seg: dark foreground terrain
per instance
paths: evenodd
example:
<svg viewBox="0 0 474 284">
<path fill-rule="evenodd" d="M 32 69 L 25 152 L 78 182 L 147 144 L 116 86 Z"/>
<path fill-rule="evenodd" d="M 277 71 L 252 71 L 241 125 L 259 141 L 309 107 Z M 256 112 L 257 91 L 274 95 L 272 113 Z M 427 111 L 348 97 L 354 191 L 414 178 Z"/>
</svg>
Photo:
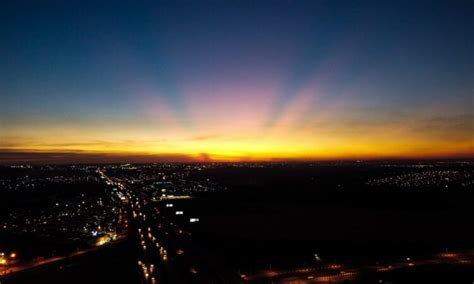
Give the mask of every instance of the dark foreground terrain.
<svg viewBox="0 0 474 284">
<path fill-rule="evenodd" d="M 87 168 L 85 182 L 72 186 L 87 203 L 100 197 L 103 205 L 116 185 L 135 196 L 129 201 L 141 206 L 139 212 L 135 206 L 133 213 L 147 213 L 147 222 L 132 221 L 130 209 L 128 215 L 131 223 L 145 231 L 149 227 L 158 241 L 169 244 L 169 256 L 164 265 L 157 263 L 155 267 L 173 267 L 174 271 L 192 272 L 196 276 L 175 279 L 199 279 L 200 268 L 220 267 L 220 271 L 206 271 L 207 275 L 218 275 L 216 283 L 229 283 L 219 275 L 241 275 L 241 282 L 263 283 L 471 283 L 474 279 L 474 228 L 472 224 L 474 192 L 474 165 L 468 162 L 406 162 L 332 163 L 172 165 L 102 166 L 96 172 L 95 167 Z M 138 233 L 132 233 L 124 240 L 101 248 L 93 252 L 9 275 L 1 278 L 2 283 L 144 283 L 144 277 L 137 264 L 147 253 L 143 254 Z M 44 233 L 35 241 L 33 230 L 26 234 L 6 228 L 1 236 L 10 246 L 24 251 L 34 251 L 43 246 L 47 249 L 71 246 L 70 242 L 62 242 L 58 232 L 53 239 Z M 105 204 L 92 214 L 80 215 L 80 222 L 89 224 L 88 218 L 93 218 L 97 224 L 112 224 L 113 218 L 98 219 L 93 216 L 103 212 L 115 213 L 113 199 L 108 208 Z M 35 208 L 41 208 L 41 202 L 51 203 L 51 199 L 36 191 L 29 199 L 22 200 L 24 208 L 33 203 Z M 63 203 L 72 198 L 53 190 L 55 203 Z M 11 202 L 1 210 L 6 213 L 17 208 Z M 20 196 L 16 190 L 10 190 L 6 196 Z M 3 217 L 5 224 L 14 225 L 8 217 Z M 181 229 L 190 234 L 181 240 Z M 99 174 L 114 182 L 106 184 Z M 22 211 L 11 216 L 29 216 Z M 199 222 L 190 222 L 190 218 L 198 218 Z M 8 185 L 9 178 L 2 183 Z M 175 229 L 167 232 L 166 227 Z"/>
</svg>

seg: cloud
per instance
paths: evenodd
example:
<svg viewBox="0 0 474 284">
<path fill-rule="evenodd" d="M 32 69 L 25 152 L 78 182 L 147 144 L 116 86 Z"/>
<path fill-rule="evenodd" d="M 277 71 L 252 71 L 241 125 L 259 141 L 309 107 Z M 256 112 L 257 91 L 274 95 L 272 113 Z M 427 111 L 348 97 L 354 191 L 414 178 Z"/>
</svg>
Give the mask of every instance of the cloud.
<svg viewBox="0 0 474 284">
<path fill-rule="evenodd" d="M 0 149 L 0 164 L 74 164 L 78 163 L 87 164 L 112 163 L 143 163 L 176 162 L 197 162 L 210 159 L 207 155 L 201 155 L 198 157 L 182 154 L 161 154 L 157 155 L 135 154 L 114 154 L 86 153 L 81 151 L 59 152 L 42 152 L 20 151 L 13 151 L 6 149 Z"/>
<path fill-rule="evenodd" d="M 190 138 L 190 140 L 197 141 L 209 140 L 212 139 L 220 137 L 217 135 L 196 135 L 198 136 L 194 136 Z"/>
</svg>

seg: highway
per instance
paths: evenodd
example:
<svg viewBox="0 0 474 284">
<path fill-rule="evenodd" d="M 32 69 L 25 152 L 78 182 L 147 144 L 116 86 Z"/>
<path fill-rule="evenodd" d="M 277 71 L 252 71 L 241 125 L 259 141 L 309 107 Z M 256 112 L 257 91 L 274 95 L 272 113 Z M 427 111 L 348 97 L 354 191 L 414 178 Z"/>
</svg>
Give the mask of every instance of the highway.
<svg viewBox="0 0 474 284">
<path fill-rule="evenodd" d="M 347 280 L 353 280 L 362 273 L 373 272 L 381 273 L 386 272 L 393 271 L 397 269 L 439 264 L 444 264 L 467 265 L 472 266 L 474 263 L 474 251 L 469 251 L 462 253 L 441 253 L 425 258 L 417 258 L 407 257 L 390 263 L 378 264 L 364 264 L 357 266 L 348 266 L 337 263 L 316 265 L 312 267 L 306 267 L 297 269 L 285 270 L 264 270 L 253 274 L 245 273 L 242 276 L 246 283 L 288 283 L 292 282 L 297 283 L 323 283 L 327 282 L 336 283 L 342 283 Z"/>
<path fill-rule="evenodd" d="M 0 269 L 0 276 L 7 276 L 11 274 L 38 267 L 44 265 L 51 264 L 57 262 L 63 261 L 67 259 L 103 249 L 116 244 L 126 239 L 122 237 L 101 246 L 93 247 L 73 252 L 69 254 L 62 256 L 53 257 L 51 258 L 41 259 L 9 267 L 5 267 L 2 269 Z"/>
<path fill-rule="evenodd" d="M 202 247 L 192 241 L 191 233 L 182 229 L 171 220 L 167 219 L 160 211 L 164 207 L 161 201 L 155 201 L 144 191 L 137 189 L 130 189 L 125 182 L 118 179 L 109 177 L 104 172 L 98 171 L 107 182 L 117 187 L 123 194 L 124 201 L 129 207 L 131 214 L 130 229 L 137 237 L 139 246 L 142 252 L 137 264 L 142 272 L 142 283 L 241 283 L 242 279 L 237 272 L 228 269 L 212 256 Z"/>
</svg>

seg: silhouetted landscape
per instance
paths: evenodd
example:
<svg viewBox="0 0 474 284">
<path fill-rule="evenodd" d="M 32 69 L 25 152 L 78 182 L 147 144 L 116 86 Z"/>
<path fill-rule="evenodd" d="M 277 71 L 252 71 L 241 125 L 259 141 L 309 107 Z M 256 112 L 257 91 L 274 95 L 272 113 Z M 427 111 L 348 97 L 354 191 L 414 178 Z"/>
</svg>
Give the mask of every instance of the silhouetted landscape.
<svg viewBox="0 0 474 284">
<path fill-rule="evenodd" d="M 474 230 L 469 224 L 474 212 L 470 204 L 473 199 L 474 165 L 471 161 L 418 161 L 382 162 L 363 162 L 167 164 L 43 166 L 14 166 L 1 168 L 2 200 L 9 200 L 2 214 L 2 250 L 8 253 L 14 251 L 17 255 L 10 265 L 3 268 L 6 283 L 27 283 L 33 280 L 42 283 L 80 283 L 84 281 L 125 281 L 140 284 L 140 270 L 136 262 L 155 267 L 153 271 L 145 267 L 145 278 L 160 282 L 239 283 L 286 282 L 292 279 L 322 281 L 329 276 L 333 282 L 376 283 L 381 279 L 398 283 L 445 279 L 472 279 L 472 258 Z M 55 258 L 59 259 L 43 266 L 33 264 Z M 10 274 L 9 269 L 23 272 Z M 80 250 L 88 253 L 76 255 Z"/>
</svg>

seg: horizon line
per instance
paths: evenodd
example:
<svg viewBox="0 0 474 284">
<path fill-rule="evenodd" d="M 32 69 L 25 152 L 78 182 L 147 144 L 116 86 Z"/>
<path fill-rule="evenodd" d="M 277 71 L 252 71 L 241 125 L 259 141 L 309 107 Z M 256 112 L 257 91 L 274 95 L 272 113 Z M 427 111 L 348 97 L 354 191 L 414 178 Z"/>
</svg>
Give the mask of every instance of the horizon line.
<svg viewBox="0 0 474 284">
<path fill-rule="evenodd" d="M 100 153 L 80 151 L 30 151 L 6 150 L 4 149 L 0 151 L 0 165 L 12 165 L 29 164 L 33 165 L 62 164 L 122 164 L 126 163 L 135 164 L 164 163 L 268 163 L 303 162 L 336 162 L 379 161 L 453 161 L 452 160 L 465 161 L 474 160 L 474 153 L 468 153 L 449 155 L 384 155 L 362 155 L 358 156 L 352 155 L 329 156 L 325 157 L 320 156 L 294 157 L 244 157 L 213 158 L 204 152 L 197 155 L 178 153 L 164 153 L 160 154 L 144 153 Z"/>
</svg>

